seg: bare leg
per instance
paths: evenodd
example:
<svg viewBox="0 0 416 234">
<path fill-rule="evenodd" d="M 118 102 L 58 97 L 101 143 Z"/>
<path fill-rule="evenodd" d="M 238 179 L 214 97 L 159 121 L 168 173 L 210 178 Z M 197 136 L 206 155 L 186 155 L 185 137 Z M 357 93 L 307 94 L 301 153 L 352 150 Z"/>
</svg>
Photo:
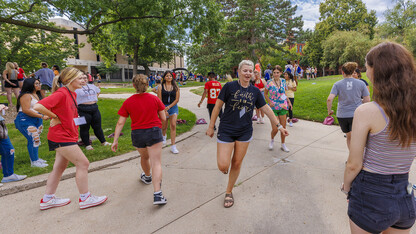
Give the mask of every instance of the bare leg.
<svg viewBox="0 0 416 234">
<path fill-rule="evenodd" d="M 217 143 L 217 161 L 218 169 L 225 174 L 227 174 L 230 166 L 231 161 L 231 157 L 234 147 L 235 143 Z"/>
<path fill-rule="evenodd" d="M 150 147 L 147 147 L 148 153 L 149 155 L 152 172 L 152 181 L 154 189 L 154 193 L 155 192 L 161 191 L 162 171 L 161 161 L 162 147 L 163 146 L 162 142 L 155 144 Z"/>
<path fill-rule="evenodd" d="M 12 89 L 14 94 L 15 94 L 16 99 L 17 99 L 20 93 L 20 88 L 14 88 Z"/>
<path fill-rule="evenodd" d="M 7 98 L 9 105 L 12 105 L 12 88 L 5 88 L 6 92 Z"/>
<path fill-rule="evenodd" d="M 249 142 L 242 142 L 236 141 L 235 144 L 234 148 L 234 152 L 231 163 L 231 167 L 228 184 L 226 192 L 227 194 L 231 193 L 239 175 L 242 163 L 243 160 L 246 154 L 249 144 Z"/>
<path fill-rule="evenodd" d="M 56 153 L 55 161 L 52 172 L 49 174 L 46 186 L 46 194 L 55 194 L 56 190 L 61 178 L 63 173 L 67 167 L 69 161 L 63 157 L 57 152 Z"/>
<path fill-rule="evenodd" d="M 72 146 L 61 147 L 56 149 L 56 152 L 60 154 L 63 157 L 74 164 L 76 168 L 76 175 L 75 177 L 78 189 L 80 194 L 84 194 L 88 192 L 88 172 L 89 162 L 88 160 L 78 145 L 70 145 Z"/>
<path fill-rule="evenodd" d="M 142 169 L 146 176 L 150 176 L 151 172 L 151 168 L 149 160 L 149 156 L 148 149 L 146 148 L 136 148 L 140 154 L 140 161 Z"/>
<path fill-rule="evenodd" d="M 386 234 L 406 234 L 410 233 L 410 230 L 412 229 L 406 229 L 404 230 L 392 228 L 391 227 L 381 233 Z"/>
<path fill-rule="evenodd" d="M 284 127 L 282 128 L 286 128 L 286 115 L 282 115 L 278 116 L 278 117 L 280 124 Z M 283 133 L 279 134 L 281 135 L 281 143 L 285 143 L 285 137 L 286 137 Z"/>
<path fill-rule="evenodd" d="M 167 131 L 167 127 L 170 119 L 172 117 L 170 117 L 164 122 L 162 122 L 162 135 L 165 136 L 166 136 Z"/>
<path fill-rule="evenodd" d="M 277 126 L 274 126 L 273 124 L 271 134 L 271 139 L 273 140 L 276 135 L 277 135 L 278 131 Z M 279 120 L 278 116 L 275 116 L 277 120 Z"/>
<path fill-rule="evenodd" d="M 347 146 L 349 150 L 350 148 L 351 136 L 351 132 L 347 132 L 349 133 L 346 133 L 347 139 Z"/>
<path fill-rule="evenodd" d="M 169 119 L 170 119 L 170 132 L 171 144 L 174 145 L 175 145 L 176 141 L 176 127 L 177 115 L 175 114 L 173 115 L 171 115 Z"/>
</svg>

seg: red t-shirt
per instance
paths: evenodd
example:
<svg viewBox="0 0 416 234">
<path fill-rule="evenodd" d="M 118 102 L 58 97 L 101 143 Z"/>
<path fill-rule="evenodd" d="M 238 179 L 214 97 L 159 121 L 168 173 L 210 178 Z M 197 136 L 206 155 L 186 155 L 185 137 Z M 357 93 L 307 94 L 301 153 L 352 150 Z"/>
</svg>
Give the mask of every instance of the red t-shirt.
<svg viewBox="0 0 416 234">
<path fill-rule="evenodd" d="M 213 80 L 215 81 L 209 81 L 205 83 L 205 87 L 204 89 L 208 91 L 208 104 L 215 104 L 219 94 L 222 87 L 220 82 Z"/>
<path fill-rule="evenodd" d="M 78 113 L 76 104 L 76 93 L 71 91 L 71 93 L 75 101 L 75 104 L 71 97 L 69 91 L 66 87 L 60 88 L 51 95 L 37 102 L 42 105 L 54 113 L 60 118 L 61 124 L 49 128 L 48 134 L 47 136 L 48 140 L 56 142 L 78 142 L 78 126 L 75 125 L 74 118 L 78 118 Z"/>
<path fill-rule="evenodd" d="M 23 73 L 24 75 L 24 70 L 21 68 L 18 69 L 18 74 L 17 78 L 19 79 L 23 79 L 24 78 Z"/>
<path fill-rule="evenodd" d="M 255 83 L 255 87 L 256 87 L 260 89 L 264 88 L 264 85 L 262 81 L 261 82 L 261 79 L 259 83 Z"/>
<path fill-rule="evenodd" d="M 131 126 L 131 130 L 142 129 L 146 129 L 154 127 L 162 128 L 161 121 L 158 116 L 158 112 L 163 110 L 166 108 L 158 97 L 148 93 L 143 93 L 141 94 L 136 94 L 127 99 L 122 105 L 118 113 L 121 116 L 126 117 L 130 117 L 132 121 Z"/>
</svg>

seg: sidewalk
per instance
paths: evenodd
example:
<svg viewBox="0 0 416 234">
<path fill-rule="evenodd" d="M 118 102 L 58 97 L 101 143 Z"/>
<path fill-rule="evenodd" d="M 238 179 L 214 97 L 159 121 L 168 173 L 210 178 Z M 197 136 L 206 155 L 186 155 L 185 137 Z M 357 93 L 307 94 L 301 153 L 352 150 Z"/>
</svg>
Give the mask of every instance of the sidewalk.
<svg viewBox="0 0 416 234">
<path fill-rule="evenodd" d="M 349 228 L 345 195 L 339 191 L 346 159 L 348 155 L 345 140 L 338 126 L 325 126 L 320 123 L 299 120 L 293 128 L 289 127 L 290 135 L 287 139 L 287 145 L 291 150 L 288 154 L 280 150 L 279 138 L 275 138 L 275 150 L 269 151 L 267 147 L 270 135 L 270 123 L 259 125 L 254 123 L 254 136 L 243 164 L 234 192 L 235 205 L 228 209 L 223 208 L 223 200 L 228 177 L 217 170 L 216 159 L 216 139 L 207 137 L 205 133 L 207 125 L 197 125 L 190 134 L 195 133 L 177 144 L 180 154 L 176 155 L 170 153 L 168 148 L 163 148 L 163 191 L 168 200 L 168 204 L 162 207 L 152 205 L 153 186 L 141 183 L 139 177 L 141 171 L 137 153 L 131 153 L 111 160 L 125 159 L 130 157 L 134 159 L 100 169 L 89 174 L 89 179 L 91 192 L 97 195 L 107 195 L 110 199 L 100 207 L 84 210 L 78 208 L 78 194 L 74 178 L 61 181 L 56 196 L 71 198 L 72 203 L 67 206 L 44 211 L 39 211 L 39 202 L 44 192 L 44 186 L 1 197 L 0 228 L 2 233 L 159 233 L 349 233 Z M 181 88 L 180 106 L 189 109 L 199 117 L 208 120 L 208 110 L 204 107 L 196 107 L 200 97 L 189 92 L 189 88 Z M 411 172 L 411 179 L 416 182 L 415 172 Z M 104 161 L 91 164 L 91 168 L 95 167 Z"/>
</svg>

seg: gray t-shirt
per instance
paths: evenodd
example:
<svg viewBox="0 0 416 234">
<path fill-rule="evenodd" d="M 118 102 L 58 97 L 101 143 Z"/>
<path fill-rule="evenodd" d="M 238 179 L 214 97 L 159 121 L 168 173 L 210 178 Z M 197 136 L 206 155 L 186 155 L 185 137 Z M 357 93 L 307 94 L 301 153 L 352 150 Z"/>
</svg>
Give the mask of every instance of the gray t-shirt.
<svg viewBox="0 0 416 234">
<path fill-rule="evenodd" d="M 55 76 L 53 71 L 51 69 L 47 68 L 43 68 L 35 72 L 35 77 L 38 78 L 39 78 L 40 83 L 43 85 L 49 85 L 47 86 L 52 87 L 52 84 L 54 76 Z"/>
<path fill-rule="evenodd" d="M 365 84 L 361 81 L 357 79 L 351 78 L 345 78 L 339 81 L 334 84 L 330 93 L 338 96 L 338 103 L 337 112 L 336 116 L 342 118 L 351 118 L 354 116 L 354 112 L 357 107 L 362 104 L 362 98 L 370 95 L 368 90 Z"/>
<path fill-rule="evenodd" d="M 97 94 L 100 93 L 100 89 L 96 86 L 92 84 L 88 84 L 79 89 L 75 90 L 77 96 L 76 100 L 78 105 L 81 104 L 94 101 L 97 102 L 98 100 Z"/>
</svg>

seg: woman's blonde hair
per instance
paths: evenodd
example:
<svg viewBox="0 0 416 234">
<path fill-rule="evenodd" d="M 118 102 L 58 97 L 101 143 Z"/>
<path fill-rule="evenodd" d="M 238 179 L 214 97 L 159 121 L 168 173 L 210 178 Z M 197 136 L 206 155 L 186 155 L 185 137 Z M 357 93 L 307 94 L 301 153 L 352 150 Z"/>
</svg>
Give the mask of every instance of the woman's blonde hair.
<svg viewBox="0 0 416 234">
<path fill-rule="evenodd" d="M 64 69 L 63 69 L 60 75 L 54 77 L 53 82 L 52 88 L 52 92 L 54 92 L 58 89 L 60 88 L 60 84 L 67 85 L 69 84 L 80 76 L 82 75 L 82 73 L 79 69 L 72 67 L 68 67 Z"/>
<path fill-rule="evenodd" d="M 13 62 L 7 62 L 5 68 L 6 66 L 6 71 L 7 71 L 9 76 L 11 76 L 12 72 L 13 71 L 15 70 L 15 66 Z"/>
<path fill-rule="evenodd" d="M 239 65 L 238 67 L 239 71 L 241 69 L 243 65 L 247 65 L 253 67 L 254 69 L 254 63 L 250 60 L 242 60 Z"/>
<path fill-rule="evenodd" d="M 140 74 L 136 74 L 138 75 L 134 76 L 133 80 L 132 80 L 134 88 L 135 88 L 138 93 L 145 93 L 147 91 L 148 85 L 148 80 L 146 75 Z"/>
</svg>

